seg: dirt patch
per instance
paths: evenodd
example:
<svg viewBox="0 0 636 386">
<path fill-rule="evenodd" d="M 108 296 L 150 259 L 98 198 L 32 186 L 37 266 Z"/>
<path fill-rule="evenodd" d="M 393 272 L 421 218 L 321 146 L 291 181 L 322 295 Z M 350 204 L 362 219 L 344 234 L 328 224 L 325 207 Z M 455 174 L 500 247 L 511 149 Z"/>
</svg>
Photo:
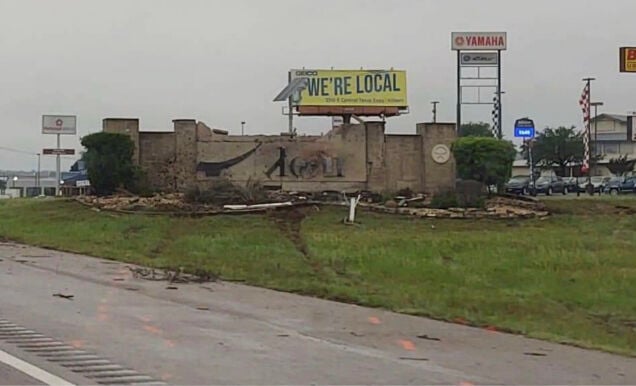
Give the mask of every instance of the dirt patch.
<svg viewBox="0 0 636 386">
<path fill-rule="evenodd" d="M 294 245 L 305 257 L 309 257 L 309 251 L 306 242 L 302 236 L 301 231 L 302 222 L 308 215 L 310 211 L 314 211 L 316 209 L 309 207 L 294 207 L 290 208 L 287 208 L 275 210 L 268 212 L 268 217 L 271 218 L 278 228 Z"/>
</svg>

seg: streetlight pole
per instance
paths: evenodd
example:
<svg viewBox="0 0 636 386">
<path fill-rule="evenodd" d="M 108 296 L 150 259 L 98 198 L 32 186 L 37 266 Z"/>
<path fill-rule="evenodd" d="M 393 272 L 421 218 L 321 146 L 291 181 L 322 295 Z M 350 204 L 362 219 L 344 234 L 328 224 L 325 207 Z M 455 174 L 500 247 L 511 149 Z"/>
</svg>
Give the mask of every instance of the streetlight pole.
<svg viewBox="0 0 636 386">
<path fill-rule="evenodd" d="M 241 134 L 243 137 L 244 133 L 244 127 L 246 123 L 245 121 L 241 121 Z"/>
<path fill-rule="evenodd" d="M 437 104 L 441 103 L 438 101 L 432 101 L 431 103 L 433 106 L 433 111 L 432 109 L 433 117 L 433 123 L 436 123 L 437 121 Z"/>
</svg>

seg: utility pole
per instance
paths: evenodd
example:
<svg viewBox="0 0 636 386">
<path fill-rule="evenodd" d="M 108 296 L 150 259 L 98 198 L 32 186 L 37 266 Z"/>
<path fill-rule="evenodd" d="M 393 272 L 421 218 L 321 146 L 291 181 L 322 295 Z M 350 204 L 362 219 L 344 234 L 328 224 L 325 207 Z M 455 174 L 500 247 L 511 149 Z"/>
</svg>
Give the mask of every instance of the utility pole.
<svg viewBox="0 0 636 386">
<path fill-rule="evenodd" d="M 588 108 L 585 114 L 584 121 L 585 119 L 585 136 L 587 143 L 587 154 L 585 154 L 586 159 L 588 168 L 587 173 L 587 188 L 588 194 L 592 196 L 594 192 L 593 186 L 591 182 L 590 158 L 589 145 L 591 140 L 590 125 L 590 115 L 589 106 L 591 106 L 591 81 L 596 80 L 595 78 L 589 77 L 581 79 L 586 82 L 586 86 L 588 91 L 587 99 L 588 97 Z"/>
<path fill-rule="evenodd" d="M 432 101 L 431 103 L 433 106 L 433 111 L 432 109 L 433 117 L 433 123 L 436 123 L 437 121 L 437 104 L 441 103 L 438 101 Z"/>
</svg>

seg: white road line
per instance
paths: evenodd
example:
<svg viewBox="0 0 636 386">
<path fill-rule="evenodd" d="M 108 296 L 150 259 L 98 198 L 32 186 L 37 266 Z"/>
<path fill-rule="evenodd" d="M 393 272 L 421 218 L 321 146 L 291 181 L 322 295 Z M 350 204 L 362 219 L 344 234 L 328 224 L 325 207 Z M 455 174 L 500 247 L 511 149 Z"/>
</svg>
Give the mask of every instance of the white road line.
<svg viewBox="0 0 636 386">
<path fill-rule="evenodd" d="M 51 386 L 75 386 L 75 385 L 46 371 L 20 359 L 11 355 L 4 351 L 0 350 L 0 361 L 18 370 L 39 381 Z"/>
</svg>

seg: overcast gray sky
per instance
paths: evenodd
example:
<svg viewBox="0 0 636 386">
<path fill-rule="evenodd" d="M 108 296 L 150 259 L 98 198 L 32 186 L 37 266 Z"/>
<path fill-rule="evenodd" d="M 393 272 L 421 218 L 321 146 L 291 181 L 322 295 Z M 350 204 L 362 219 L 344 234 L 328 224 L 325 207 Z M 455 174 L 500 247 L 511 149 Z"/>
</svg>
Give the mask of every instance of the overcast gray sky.
<svg viewBox="0 0 636 386">
<path fill-rule="evenodd" d="M 388 121 L 388 132 L 413 133 L 416 122 L 431 120 L 429 101 L 440 100 L 439 119 L 454 122 L 456 58 L 450 48 L 451 31 L 508 31 L 508 50 L 503 54 L 504 132 L 510 138 L 514 119 L 528 115 L 539 125 L 580 125 L 581 117 L 578 101 L 585 76 L 597 77 L 592 87 L 593 99 L 605 101 L 603 111 L 619 113 L 636 110 L 636 74 L 618 74 L 618 46 L 636 44 L 633 19 L 636 12 L 636 0 L 534 0 L 530 1 L 492 0 L 320 0 L 233 0 L 229 1 L 159 0 L 0 0 L 0 145 L 35 152 L 55 144 L 55 136 L 40 134 L 42 113 L 77 114 L 79 137 L 63 136 L 63 145 L 80 150 L 79 136 L 100 130 L 103 117 L 139 117 L 144 130 L 168 130 L 174 118 L 193 118 L 238 134 L 243 119 L 248 133 L 276 133 L 287 130 L 286 118 L 281 115 L 281 104 L 271 100 L 286 84 L 288 68 L 394 68 L 407 70 L 410 114 Z M 0 150 L 0 169 L 35 169 L 35 157 Z M 329 130 L 329 119 L 300 119 L 297 124 L 300 133 L 316 134 Z M 490 107 L 465 108 L 465 120 L 490 120 Z M 54 157 L 43 157 L 43 168 L 54 169 Z"/>
</svg>

